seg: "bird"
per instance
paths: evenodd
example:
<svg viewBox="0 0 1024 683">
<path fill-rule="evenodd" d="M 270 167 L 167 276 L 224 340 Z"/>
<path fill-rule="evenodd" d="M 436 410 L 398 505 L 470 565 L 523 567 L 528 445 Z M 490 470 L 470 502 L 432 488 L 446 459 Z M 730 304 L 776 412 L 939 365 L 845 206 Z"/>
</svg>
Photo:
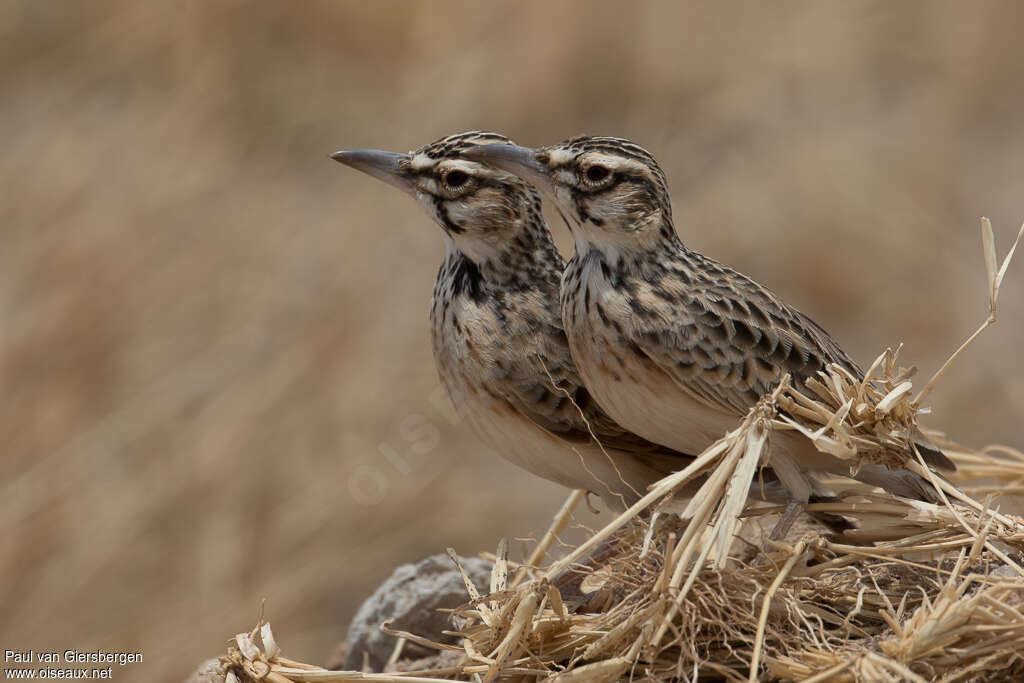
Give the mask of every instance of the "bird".
<svg viewBox="0 0 1024 683">
<path fill-rule="evenodd" d="M 377 150 L 343 150 L 330 155 L 336 161 L 370 175 L 412 196 L 441 229 L 446 250 L 436 278 L 430 309 L 432 346 L 437 371 L 455 410 L 493 450 L 515 464 L 542 477 L 571 488 L 593 491 L 614 509 L 622 509 L 640 498 L 650 484 L 693 461 L 690 456 L 639 437 L 614 422 L 592 399 L 573 363 L 559 308 L 559 289 L 565 262 L 552 241 L 536 190 L 517 176 L 464 158 L 463 152 L 483 144 L 512 145 L 510 139 L 495 133 L 471 131 L 445 137 L 406 154 Z"/>
<path fill-rule="evenodd" d="M 592 397 L 617 423 L 651 441 L 687 453 L 700 453 L 729 430 L 788 373 L 797 388 L 833 362 L 860 379 L 865 374 L 825 329 L 754 280 L 685 246 L 675 230 L 666 175 L 649 151 L 630 141 L 614 137 L 578 136 L 548 147 L 481 146 L 465 153 L 468 158 L 517 174 L 540 189 L 554 204 L 573 236 L 574 252 L 565 269 L 560 290 L 560 307 L 571 354 Z M 817 450 L 807 438 L 785 430 L 772 435 L 768 461 L 786 492 L 785 510 L 769 536 L 779 540 L 815 496 L 828 494 L 814 475 L 815 471 L 851 476 L 848 463 Z M 938 502 L 938 493 L 923 477 L 903 469 L 871 464 L 863 466 L 853 477 L 903 497 Z M 956 467 L 941 452 L 921 444 L 920 451 L 929 465 L 953 471 Z"/>
</svg>

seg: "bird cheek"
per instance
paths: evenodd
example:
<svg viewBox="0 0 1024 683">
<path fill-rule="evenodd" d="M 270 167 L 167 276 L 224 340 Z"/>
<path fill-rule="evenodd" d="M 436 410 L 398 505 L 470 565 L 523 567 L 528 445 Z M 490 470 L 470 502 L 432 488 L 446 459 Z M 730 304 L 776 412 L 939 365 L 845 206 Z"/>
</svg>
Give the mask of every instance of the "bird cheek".
<svg viewBox="0 0 1024 683">
<path fill-rule="evenodd" d="M 440 220 L 440 213 L 438 209 L 437 203 L 432 196 L 418 191 L 415 196 L 416 201 L 427 214 L 429 216 L 436 221 Z"/>
<path fill-rule="evenodd" d="M 574 190 L 569 186 L 558 184 L 554 189 L 554 197 L 556 201 L 560 206 L 565 207 L 571 206 L 574 198 Z"/>
<path fill-rule="evenodd" d="M 501 227 L 510 221 L 511 217 L 507 209 L 503 204 L 496 202 L 481 203 L 471 202 L 453 201 L 448 203 L 450 217 L 461 225 L 468 227 L 475 232 L 487 232 Z"/>
<path fill-rule="evenodd" d="M 447 201 L 445 204 L 447 212 L 450 218 L 461 225 L 471 224 L 479 221 L 478 211 L 473 207 L 461 201 Z"/>
<path fill-rule="evenodd" d="M 586 213 L 590 222 L 607 230 L 614 230 L 618 226 L 628 222 L 629 215 L 622 203 L 613 197 L 598 196 L 587 199 L 582 202 L 582 208 Z"/>
</svg>

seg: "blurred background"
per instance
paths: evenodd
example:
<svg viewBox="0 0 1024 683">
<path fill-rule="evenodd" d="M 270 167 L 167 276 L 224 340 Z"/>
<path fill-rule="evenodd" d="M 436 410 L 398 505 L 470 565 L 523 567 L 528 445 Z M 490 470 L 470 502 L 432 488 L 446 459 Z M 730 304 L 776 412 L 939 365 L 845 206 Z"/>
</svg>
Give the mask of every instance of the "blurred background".
<svg viewBox="0 0 1024 683">
<path fill-rule="evenodd" d="M 500 2 L 477 6 L 447 2 L 48 2 L 8 0 L 0 5 L 0 121 L 6 142 L 0 160 L 0 444 L 0 640 L 6 648 L 143 650 L 148 680 L 181 680 L 202 658 L 224 652 L 226 638 L 255 624 L 260 598 L 289 657 L 324 663 L 358 604 L 397 565 L 452 547 L 465 555 L 493 549 L 501 535 L 521 539 L 542 531 L 566 493 L 499 460 L 453 422 L 433 367 L 427 327 L 428 299 L 442 252 L 441 234 L 408 197 L 327 159 L 339 147 L 374 147 L 405 151 L 456 131 L 490 128 L 533 146 L 584 133 L 625 136 L 649 148 L 668 171 L 679 233 L 687 244 L 766 283 L 829 329 L 859 362 L 868 363 L 887 346 L 906 343 L 903 359 L 920 367 L 922 383 L 985 317 L 987 300 L 977 217 L 991 216 L 1002 255 L 1024 217 L 1024 49 L 1020 3 L 667 3 Z M 953 367 L 934 395 L 932 425 L 969 444 L 1024 444 L 1019 424 L 1024 397 L 1019 348 L 1024 326 L 1024 260 L 1005 279 L 1000 321 Z"/>
</svg>

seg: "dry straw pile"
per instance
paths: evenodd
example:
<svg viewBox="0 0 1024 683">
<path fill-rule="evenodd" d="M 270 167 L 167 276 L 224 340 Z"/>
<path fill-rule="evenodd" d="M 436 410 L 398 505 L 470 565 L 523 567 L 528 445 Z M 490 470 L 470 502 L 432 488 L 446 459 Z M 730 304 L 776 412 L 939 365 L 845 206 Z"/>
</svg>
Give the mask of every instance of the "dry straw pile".
<svg viewBox="0 0 1024 683">
<path fill-rule="evenodd" d="M 223 663 L 228 680 L 273 682 L 374 680 L 395 681 L 550 679 L 562 681 L 661 680 L 951 681 L 1024 680 L 1024 519 L 999 512 L 990 493 L 1022 491 L 1024 454 L 999 446 L 975 452 L 924 431 L 958 466 L 957 487 L 932 473 L 913 449 L 923 403 L 949 362 L 915 396 L 908 371 L 898 366 L 897 352 L 886 350 L 860 380 L 833 366 L 798 392 L 786 380 L 689 467 L 660 481 L 646 496 L 567 555 L 545 568 L 538 568 L 584 494 L 572 494 L 527 563 L 517 567 L 507 559 L 505 542 L 498 545 L 490 587 L 482 594 L 464 574 L 469 601 L 454 614 L 462 647 L 432 643 L 412 633 L 398 633 L 396 655 L 407 640 L 442 651 L 428 669 L 388 673 L 333 672 L 284 659 L 267 624 L 237 637 Z M 762 515 L 780 512 L 771 506 L 749 506 L 746 494 L 775 430 L 798 430 L 819 448 L 858 467 L 864 463 L 897 463 L 929 479 L 946 500 L 940 505 L 902 499 L 844 480 L 836 501 L 811 505 L 811 509 L 847 517 L 857 527 L 832 537 L 804 530 L 767 549 L 757 535 Z M 951 363 L 995 319 L 998 290 L 1014 249 L 997 265 L 990 224 L 983 218 L 982 233 L 989 278 L 989 315 L 975 334 L 949 359 Z M 588 601 L 581 609 L 568 609 L 558 586 L 573 571 L 583 572 Z M 681 502 L 672 496 L 686 481 L 707 474 L 701 493 Z"/>
</svg>

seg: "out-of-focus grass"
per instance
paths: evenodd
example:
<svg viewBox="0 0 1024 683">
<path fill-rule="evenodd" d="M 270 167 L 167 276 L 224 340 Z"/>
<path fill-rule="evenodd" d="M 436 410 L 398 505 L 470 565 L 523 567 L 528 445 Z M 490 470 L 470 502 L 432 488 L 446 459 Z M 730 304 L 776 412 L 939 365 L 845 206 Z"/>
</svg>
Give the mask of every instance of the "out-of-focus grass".
<svg viewBox="0 0 1024 683">
<path fill-rule="evenodd" d="M 0 5 L 0 118 L 6 145 L 0 160 L 0 389 L 0 488 L 0 640 L 15 648 L 142 648 L 153 679 L 179 679 L 200 657 L 220 651 L 225 634 L 250 627 L 261 596 L 291 657 L 322 662 L 360 599 L 396 565 L 452 545 L 465 554 L 492 548 L 495 539 L 544 527 L 561 490 L 505 465 L 449 420 L 430 357 L 425 304 L 442 250 L 438 231 L 405 197 L 326 158 L 337 147 L 409 148 L 470 127 L 499 130 L 526 144 L 544 144 L 581 132 L 623 135 L 650 147 L 668 171 L 679 230 L 687 243 L 762 280 L 821 322 L 862 362 L 882 344 L 906 341 L 904 356 L 931 372 L 975 326 L 986 301 L 977 245 L 977 215 L 988 214 L 1005 242 L 1021 219 L 1024 170 L 1024 49 L 1016 34 L 1022 8 L 1018 4 L 814 3 L 761 9 L 748 4 L 495 3 L 472 11 L 455 3 L 46 3 L 23 0 Z M 1024 325 L 1023 278 L 1011 271 L 1004 285 L 1000 322 L 954 367 L 933 399 L 939 425 L 964 442 L 1018 441 L 1024 382 L 1014 362 Z"/>
</svg>

